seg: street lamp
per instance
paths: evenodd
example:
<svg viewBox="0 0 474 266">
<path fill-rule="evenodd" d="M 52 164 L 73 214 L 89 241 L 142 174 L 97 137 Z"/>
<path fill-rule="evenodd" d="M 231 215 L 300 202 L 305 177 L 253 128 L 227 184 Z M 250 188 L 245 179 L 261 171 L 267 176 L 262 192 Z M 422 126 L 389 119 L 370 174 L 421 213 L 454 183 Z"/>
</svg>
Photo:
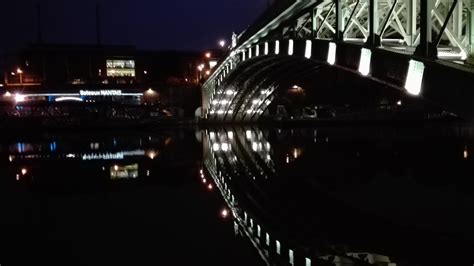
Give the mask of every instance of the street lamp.
<svg viewBox="0 0 474 266">
<path fill-rule="evenodd" d="M 205 55 L 206 58 L 211 58 L 211 53 L 209 52 L 208 51 Z"/>
<path fill-rule="evenodd" d="M 22 77 L 23 71 L 19 68 L 17 68 L 16 73 L 20 75 L 20 84 L 22 84 Z"/>
<path fill-rule="evenodd" d="M 219 46 L 222 48 L 224 48 L 224 47 L 226 43 L 226 41 L 224 40 L 220 40 L 219 42 Z"/>
</svg>

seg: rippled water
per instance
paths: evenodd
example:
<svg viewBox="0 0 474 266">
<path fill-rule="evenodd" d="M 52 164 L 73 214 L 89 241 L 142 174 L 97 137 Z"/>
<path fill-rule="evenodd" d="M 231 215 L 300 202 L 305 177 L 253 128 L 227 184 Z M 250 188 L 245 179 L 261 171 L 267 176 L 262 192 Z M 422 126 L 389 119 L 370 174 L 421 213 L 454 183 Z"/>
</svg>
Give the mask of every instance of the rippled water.
<svg viewBox="0 0 474 266">
<path fill-rule="evenodd" d="M 240 127 L 193 129 L 170 128 L 146 132 L 66 132 L 34 135 L 6 136 L 0 141 L 0 188 L 1 236 L 0 265 L 50 264 L 55 265 L 145 265 L 155 264 L 194 265 L 356 265 L 367 263 L 381 265 L 473 265 L 471 255 L 474 248 L 474 196 L 472 192 L 474 171 L 473 162 L 474 128 L 422 125 L 418 126 L 386 126 L 298 128 L 274 128 Z"/>
</svg>

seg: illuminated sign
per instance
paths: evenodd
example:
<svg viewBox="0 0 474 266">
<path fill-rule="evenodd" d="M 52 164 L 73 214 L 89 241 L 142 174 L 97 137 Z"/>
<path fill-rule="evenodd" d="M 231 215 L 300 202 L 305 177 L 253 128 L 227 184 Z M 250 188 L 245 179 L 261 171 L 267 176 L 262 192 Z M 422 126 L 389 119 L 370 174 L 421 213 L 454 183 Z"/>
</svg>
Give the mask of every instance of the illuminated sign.
<svg viewBox="0 0 474 266">
<path fill-rule="evenodd" d="M 122 91 L 120 90 L 101 90 L 95 91 L 85 90 L 81 90 L 80 93 L 81 96 L 122 96 Z"/>
</svg>

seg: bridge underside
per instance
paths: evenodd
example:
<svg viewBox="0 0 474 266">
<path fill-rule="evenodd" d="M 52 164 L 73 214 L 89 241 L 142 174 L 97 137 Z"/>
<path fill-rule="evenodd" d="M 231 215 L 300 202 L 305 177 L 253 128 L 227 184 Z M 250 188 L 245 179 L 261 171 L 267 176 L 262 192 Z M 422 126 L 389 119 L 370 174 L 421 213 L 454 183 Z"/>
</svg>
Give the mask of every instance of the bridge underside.
<svg viewBox="0 0 474 266">
<path fill-rule="evenodd" d="M 404 107 L 414 103 L 423 109 L 429 106 L 420 100 L 409 97 L 403 91 L 378 81 L 371 79 L 362 78 L 359 74 L 302 57 L 268 55 L 248 60 L 242 63 L 228 75 L 215 92 L 215 97 L 211 100 L 207 119 L 211 121 L 234 122 L 255 122 L 265 117 L 274 118 L 277 114 L 278 106 L 283 106 L 285 111 L 288 111 L 288 117 L 301 115 L 302 110 L 305 106 L 320 107 L 329 106 L 334 109 L 338 108 L 358 112 L 375 112 L 389 106 L 396 106 L 403 103 Z M 300 109 L 295 113 L 291 108 L 295 106 Z"/>
</svg>

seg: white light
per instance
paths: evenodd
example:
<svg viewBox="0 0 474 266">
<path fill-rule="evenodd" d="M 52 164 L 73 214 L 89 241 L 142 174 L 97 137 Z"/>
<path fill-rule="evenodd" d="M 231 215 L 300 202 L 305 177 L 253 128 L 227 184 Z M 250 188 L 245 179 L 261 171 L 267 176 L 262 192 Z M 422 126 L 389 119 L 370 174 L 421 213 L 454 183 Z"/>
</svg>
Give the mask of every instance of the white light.
<svg viewBox="0 0 474 266">
<path fill-rule="evenodd" d="M 277 41 L 275 41 L 275 53 L 277 56 L 280 52 L 280 43 L 277 39 Z"/>
<path fill-rule="evenodd" d="M 246 137 L 247 139 L 251 139 L 252 136 L 252 132 L 249 130 L 247 130 L 246 133 Z"/>
<path fill-rule="evenodd" d="M 251 114 L 253 111 L 254 110 L 250 109 L 246 111 L 248 113 L 246 114 Z"/>
<path fill-rule="evenodd" d="M 294 251 L 290 249 L 289 252 L 289 263 L 292 265 L 294 265 Z"/>
<path fill-rule="evenodd" d="M 60 97 L 55 99 L 56 102 L 71 101 L 83 102 L 83 99 L 78 97 Z"/>
<path fill-rule="evenodd" d="M 231 131 L 230 130 L 227 134 L 229 139 L 231 139 L 232 140 L 234 135 L 235 134 Z"/>
<path fill-rule="evenodd" d="M 264 54 L 267 55 L 268 55 L 269 51 L 269 46 L 268 42 L 265 42 L 264 47 Z"/>
<path fill-rule="evenodd" d="M 225 94 L 230 96 L 234 94 L 234 91 L 232 90 L 228 90 L 225 92 L 227 93 Z"/>
<path fill-rule="evenodd" d="M 336 60 L 336 47 L 337 47 L 335 43 L 331 42 L 330 41 L 329 45 L 327 61 L 329 64 L 334 65 Z"/>
<path fill-rule="evenodd" d="M 311 40 L 307 40 L 306 42 L 305 53 L 305 57 L 309 59 L 311 58 L 312 54 L 312 42 Z"/>
<path fill-rule="evenodd" d="M 227 152 L 229 149 L 229 145 L 226 143 L 222 143 L 221 147 L 222 151 Z"/>
<path fill-rule="evenodd" d="M 245 61 L 246 60 L 245 51 L 242 51 L 242 61 Z"/>
<path fill-rule="evenodd" d="M 398 106 L 401 106 L 402 105 L 402 101 L 400 99 L 397 103 Z"/>
<path fill-rule="evenodd" d="M 210 139 L 213 140 L 215 139 L 215 132 L 211 132 L 209 133 L 210 135 Z"/>
<path fill-rule="evenodd" d="M 221 216 L 224 218 L 227 218 L 229 214 L 228 210 L 227 209 L 223 209 L 221 212 Z"/>
<path fill-rule="evenodd" d="M 311 266 L 311 259 L 307 258 L 305 258 L 305 266 Z"/>
<path fill-rule="evenodd" d="M 291 55 L 289 56 L 293 55 L 294 51 L 294 42 L 291 38 L 289 41 L 288 48 L 288 55 Z"/>
<path fill-rule="evenodd" d="M 220 104 L 221 102 L 221 105 L 226 105 L 230 102 L 226 100 L 221 100 Z"/>
<path fill-rule="evenodd" d="M 220 47 L 224 48 L 225 44 L 226 44 L 225 40 L 220 40 L 219 43 Z"/>
<path fill-rule="evenodd" d="M 220 148 L 219 144 L 215 143 L 213 145 L 213 151 L 217 152 L 218 150 L 219 152 Z"/>
<path fill-rule="evenodd" d="M 17 103 L 20 102 L 24 102 L 25 100 L 25 96 L 17 93 L 16 95 L 15 93 L 15 100 Z"/>
<path fill-rule="evenodd" d="M 225 111 L 223 110 L 219 110 L 218 109 L 217 114 L 221 115 L 225 113 Z"/>
<path fill-rule="evenodd" d="M 252 142 L 252 150 L 256 152 L 258 151 L 258 144 L 256 142 Z"/>
<path fill-rule="evenodd" d="M 257 99 L 255 99 L 252 101 L 253 105 L 257 105 L 260 101 Z"/>
<path fill-rule="evenodd" d="M 215 112 L 216 111 L 212 110 L 210 112 L 211 116 L 213 114 L 215 114 Z"/>
<path fill-rule="evenodd" d="M 410 59 L 408 72 L 405 85 L 405 89 L 411 94 L 416 96 L 420 94 L 423 79 L 424 71 L 425 67 L 423 63 L 415 60 L 411 60 Z"/>
<path fill-rule="evenodd" d="M 279 256 L 281 253 L 281 245 L 279 241 L 277 239 L 276 242 L 276 251 Z"/>
<path fill-rule="evenodd" d="M 248 49 L 249 53 L 249 59 L 252 58 L 252 48 L 251 47 Z"/>
<path fill-rule="evenodd" d="M 122 91 L 120 90 L 104 90 L 96 91 L 84 90 L 80 90 L 80 95 L 83 96 L 122 96 Z"/>
<path fill-rule="evenodd" d="M 10 92 L 6 91 L 8 92 L 5 92 L 4 97 L 11 97 L 12 96 Z"/>
<path fill-rule="evenodd" d="M 366 76 L 369 75 L 370 71 L 371 57 L 372 54 L 370 49 L 363 48 L 362 47 L 361 52 L 359 67 L 359 71 L 362 75 Z"/>
<path fill-rule="evenodd" d="M 260 50 L 259 45 L 256 45 L 256 56 L 258 57 L 260 54 Z"/>
<path fill-rule="evenodd" d="M 217 100 L 213 100 L 212 103 L 214 105 L 218 105 L 219 103 L 219 101 Z"/>
</svg>

